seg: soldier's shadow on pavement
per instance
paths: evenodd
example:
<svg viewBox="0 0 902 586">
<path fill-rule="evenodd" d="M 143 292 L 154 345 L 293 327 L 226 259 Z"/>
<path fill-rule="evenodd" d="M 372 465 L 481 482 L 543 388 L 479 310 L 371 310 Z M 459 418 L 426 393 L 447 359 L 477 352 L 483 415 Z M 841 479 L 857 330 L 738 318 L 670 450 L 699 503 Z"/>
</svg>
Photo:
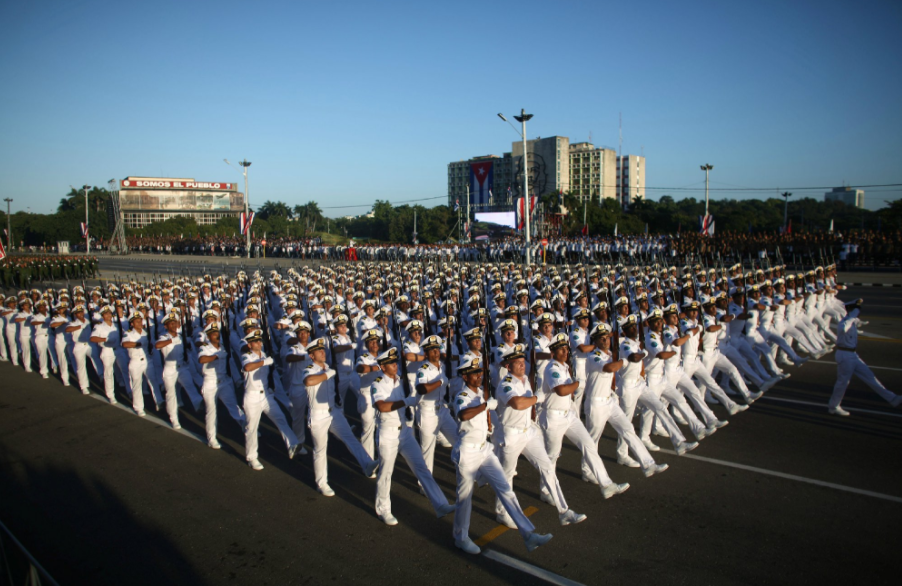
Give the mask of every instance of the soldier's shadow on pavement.
<svg viewBox="0 0 902 586">
<path fill-rule="evenodd" d="M 200 585 L 208 582 L 163 530 L 139 518 L 129 509 L 112 488 L 91 475 L 71 467 L 28 462 L 0 445 L 0 469 L 5 480 L 0 485 L 0 514 L 4 522 L 29 551 L 59 584 L 119 585 L 124 584 L 183 584 Z"/>
</svg>

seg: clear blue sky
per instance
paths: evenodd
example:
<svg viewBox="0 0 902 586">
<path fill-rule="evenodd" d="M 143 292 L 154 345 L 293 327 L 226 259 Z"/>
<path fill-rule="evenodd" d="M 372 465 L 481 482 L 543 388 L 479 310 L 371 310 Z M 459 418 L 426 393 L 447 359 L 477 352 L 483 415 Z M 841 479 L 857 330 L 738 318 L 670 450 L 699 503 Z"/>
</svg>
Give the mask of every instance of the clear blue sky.
<svg viewBox="0 0 902 586">
<path fill-rule="evenodd" d="M 559 135 L 617 147 L 619 112 L 623 116 L 623 152 L 646 155 L 648 187 L 703 186 L 702 163 L 713 163 L 712 188 L 902 183 L 902 74 L 902 5 L 898 2 L 454 2 L 118 2 L 73 0 L 69 2 L 4 2 L 0 7 L 0 197 L 14 197 L 13 208 L 49 213 L 71 185 L 98 185 L 130 175 L 189 177 L 204 181 L 237 181 L 240 175 L 221 160 L 251 159 L 251 204 L 277 199 L 292 205 L 315 199 L 323 207 L 365 204 L 352 210 L 325 209 L 330 216 L 364 212 L 375 198 L 398 201 L 446 196 L 448 162 L 508 150 L 516 135 L 495 113 L 513 114 L 523 107 L 536 116 L 528 128 L 529 137 Z M 872 210 L 902 193 L 869 189 L 866 196 Z M 713 197 L 763 197 L 714 191 Z"/>
</svg>

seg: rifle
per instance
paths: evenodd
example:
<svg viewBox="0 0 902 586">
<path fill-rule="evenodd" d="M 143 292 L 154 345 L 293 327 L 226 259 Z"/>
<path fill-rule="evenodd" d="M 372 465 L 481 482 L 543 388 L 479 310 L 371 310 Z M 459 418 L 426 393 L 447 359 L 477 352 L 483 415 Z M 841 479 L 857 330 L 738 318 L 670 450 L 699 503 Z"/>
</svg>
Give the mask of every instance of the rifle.
<svg viewBox="0 0 902 586">
<path fill-rule="evenodd" d="M 340 393 L 340 375 L 337 367 L 338 365 L 334 341 L 331 336 L 329 336 L 331 352 L 331 367 L 335 372 L 334 382 L 335 398 L 336 405 L 340 408 L 342 407 L 342 403 Z"/>
</svg>

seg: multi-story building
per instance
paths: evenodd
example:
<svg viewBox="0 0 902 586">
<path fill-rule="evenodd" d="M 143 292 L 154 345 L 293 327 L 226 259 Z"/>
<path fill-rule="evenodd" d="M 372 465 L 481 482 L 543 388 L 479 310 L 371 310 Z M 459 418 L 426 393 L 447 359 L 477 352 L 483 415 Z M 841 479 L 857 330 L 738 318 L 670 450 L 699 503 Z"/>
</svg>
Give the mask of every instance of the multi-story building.
<svg viewBox="0 0 902 586">
<path fill-rule="evenodd" d="M 864 190 L 859 189 L 855 189 L 851 187 L 838 187 L 829 192 L 825 193 L 825 202 L 836 201 L 840 201 L 848 205 L 863 209 L 864 205 L 865 194 Z"/>
<path fill-rule="evenodd" d="M 119 190 L 119 208 L 126 227 L 133 228 L 140 228 L 154 222 L 164 221 L 176 216 L 193 217 L 198 225 L 216 224 L 223 217 L 236 217 L 244 208 L 244 194 L 238 191 L 237 183 L 215 182 L 198 182 L 190 178 L 130 177 L 120 181 Z"/>
<path fill-rule="evenodd" d="M 620 160 L 613 149 L 595 146 L 590 142 L 571 143 L 568 137 L 552 136 L 527 141 L 526 169 L 530 195 L 542 196 L 551 193 L 567 192 L 582 200 L 599 202 L 606 198 L 615 198 L 626 206 L 638 197 L 645 197 L 645 157 L 631 155 L 623 155 L 624 169 L 620 169 Z M 517 141 L 512 143 L 511 151 L 499 155 L 486 155 L 450 163 L 448 167 L 448 203 L 452 208 L 456 202 L 465 205 L 469 191 L 471 203 L 481 209 L 510 208 L 521 194 L 523 185 L 523 142 Z M 485 177 L 488 172 L 492 181 L 485 183 Z M 487 195 L 486 185 L 491 185 L 491 193 Z M 621 189 L 621 173 L 624 184 Z M 481 193 L 475 193 L 481 185 Z"/>
<path fill-rule="evenodd" d="M 615 198 L 617 194 L 616 174 L 617 170 L 617 158 L 616 153 L 613 149 L 601 147 L 596 148 L 592 143 L 586 142 L 570 143 L 569 178 L 569 193 L 582 200 L 601 202 L 605 198 Z"/>
<path fill-rule="evenodd" d="M 624 207 L 628 206 L 638 198 L 645 199 L 646 195 L 645 190 L 645 156 L 625 155 L 617 158 L 617 191 L 619 200 Z"/>
</svg>

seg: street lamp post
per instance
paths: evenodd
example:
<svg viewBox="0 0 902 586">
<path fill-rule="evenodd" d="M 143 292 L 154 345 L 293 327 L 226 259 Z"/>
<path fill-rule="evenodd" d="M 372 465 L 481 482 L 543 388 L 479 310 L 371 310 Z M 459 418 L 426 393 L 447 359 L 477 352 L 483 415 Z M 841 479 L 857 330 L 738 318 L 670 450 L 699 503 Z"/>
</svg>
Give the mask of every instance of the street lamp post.
<svg viewBox="0 0 902 586">
<path fill-rule="evenodd" d="M 252 163 L 245 159 L 238 163 L 243 169 L 242 174 L 243 172 L 245 187 L 245 219 L 249 221 L 249 204 L 248 181 L 247 169 Z M 246 246 L 247 258 L 250 258 L 251 238 L 251 231 L 250 226 L 247 226 L 246 235 Z M 233 166 L 228 159 L 223 159 L 228 165 Z"/>
<path fill-rule="evenodd" d="M 7 232 L 7 245 L 8 253 L 12 252 L 11 238 L 12 236 L 11 232 L 10 213 L 10 205 L 13 200 L 14 199 L 8 198 L 3 199 L 7 204 L 7 225 L 8 223 Z"/>
<path fill-rule="evenodd" d="M 527 151 L 526 122 L 531 119 L 534 115 L 525 113 L 525 109 L 521 109 L 521 114 L 518 116 L 514 116 L 514 119 L 521 123 L 522 130 L 519 133 L 523 142 L 523 187 L 525 226 L 526 235 L 525 240 L 526 247 L 525 264 L 525 269 L 527 269 L 531 263 L 531 237 L 530 214 L 530 204 L 528 188 L 527 159 Z M 503 120 L 507 122 L 507 119 L 500 113 L 497 115 Z"/>
<path fill-rule="evenodd" d="M 86 255 L 90 254 L 90 246 L 89 223 L 89 205 L 88 196 L 89 186 L 84 184 L 83 189 L 85 193 L 86 218 L 85 225 L 86 252 Z"/>
<path fill-rule="evenodd" d="M 701 166 L 701 170 L 705 171 L 706 175 L 705 204 L 705 215 L 707 218 L 709 211 L 709 171 L 714 169 L 713 165 L 705 164 Z"/>
<path fill-rule="evenodd" d="M 784 192 L 780 195 L 785 198 L 784 215 L 784 222 L 783 231 L 785 235 L 788 223 L 788 200 L 793 194 L 789 192 Z"/>
</svg>

